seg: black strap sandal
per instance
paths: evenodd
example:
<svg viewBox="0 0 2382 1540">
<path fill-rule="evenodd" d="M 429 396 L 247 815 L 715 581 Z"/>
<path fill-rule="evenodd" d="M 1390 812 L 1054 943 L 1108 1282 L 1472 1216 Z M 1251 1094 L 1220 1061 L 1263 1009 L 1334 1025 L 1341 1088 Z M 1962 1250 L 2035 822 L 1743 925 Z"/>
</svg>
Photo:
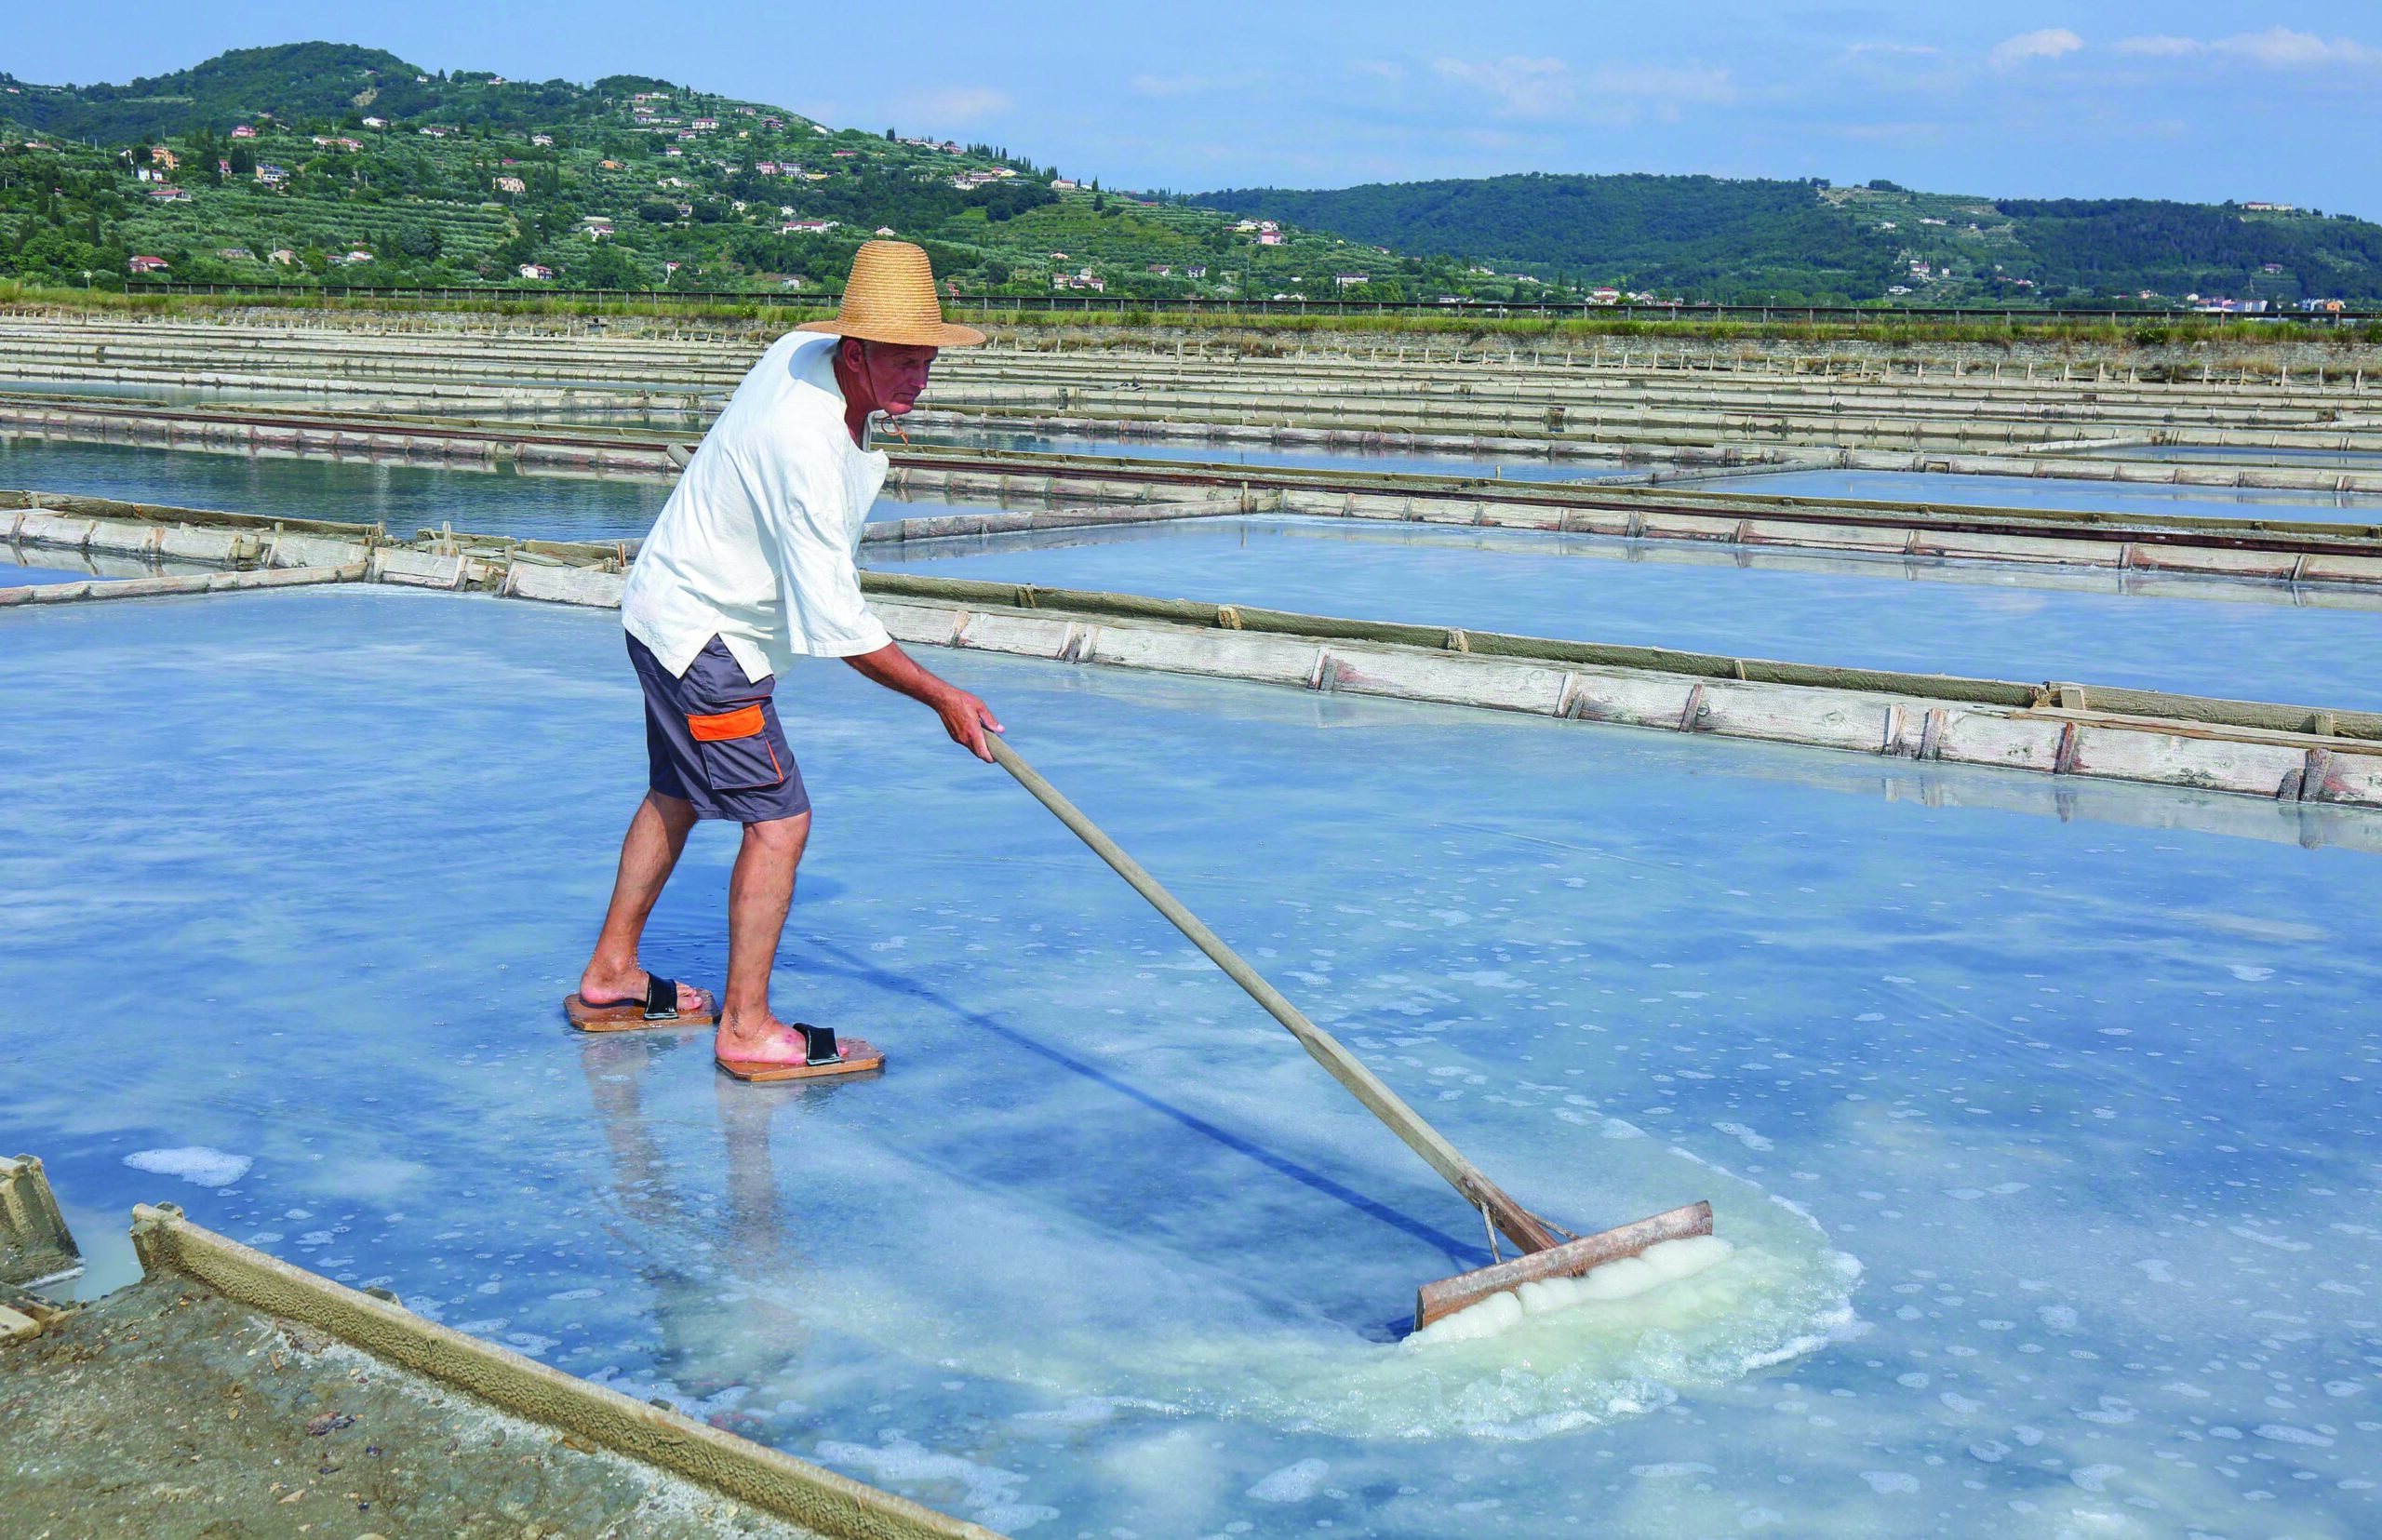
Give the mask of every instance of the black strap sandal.
<svg viewBox="0 0 2382 1540">
<path fill-rule="evenodd" d="M 835 1031 L 831 1028 L 798 1023 L 792 1024 L 803 1035 L 806 1044 L 806 1063 L 810 1065 L 822 1065 L 841 1062 L 841 1053 Z"/>
<path fill-rule="evenodd" d="M 644 1019 L 650 1021 L 674 1021 L 679 1018 L 677 982 L 649 972 L 649 985 L 646 994 Z"/>
</svg>

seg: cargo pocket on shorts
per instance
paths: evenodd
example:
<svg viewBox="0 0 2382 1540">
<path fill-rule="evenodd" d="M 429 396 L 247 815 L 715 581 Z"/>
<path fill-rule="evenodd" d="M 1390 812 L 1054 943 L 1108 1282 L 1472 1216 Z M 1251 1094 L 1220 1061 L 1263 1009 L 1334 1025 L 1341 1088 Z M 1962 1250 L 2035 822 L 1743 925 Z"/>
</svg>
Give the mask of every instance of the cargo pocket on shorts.
<svg viewBox="0 0 2382 1540">
<path fill-rule="evenodd" d="M 714 715 L 689 715 L 686 720 L 701 758 L 706 783 L 714 792 L 777 787 L 787 778 L 784 762 L 773 743 L 763 703 L 754 703 Z"/>
</svg>

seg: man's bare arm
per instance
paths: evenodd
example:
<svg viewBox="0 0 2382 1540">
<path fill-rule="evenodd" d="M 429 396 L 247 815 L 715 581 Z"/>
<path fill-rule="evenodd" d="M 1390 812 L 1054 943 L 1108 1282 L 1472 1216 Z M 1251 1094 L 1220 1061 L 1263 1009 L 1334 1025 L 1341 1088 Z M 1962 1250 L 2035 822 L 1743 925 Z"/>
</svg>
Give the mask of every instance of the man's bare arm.
<svg viewBox="0 0 2382 1540">
<path fill-rule="evenodd" d="M 937 712 L 949 736 L 981 759 L 990 762 L 992 757 L 984 738 L 987 730 L 997 733 L 1005 730 L 983 700 L 943 680 L 908 656 L 896 643 L 890 643 L 871 652 L 845 657 L 845 662 L 870 680 L 925 703 Z"/>
</svg>

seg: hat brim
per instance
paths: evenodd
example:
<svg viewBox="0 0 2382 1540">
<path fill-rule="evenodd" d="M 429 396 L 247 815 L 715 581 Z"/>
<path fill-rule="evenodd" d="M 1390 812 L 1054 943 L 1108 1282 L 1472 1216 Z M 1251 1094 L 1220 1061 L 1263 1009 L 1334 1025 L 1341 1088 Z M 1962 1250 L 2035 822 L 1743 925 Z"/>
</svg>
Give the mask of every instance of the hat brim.
<svg viewBox="0 0 2382 1540">
<path fill-rule="evenodd" d="M 903 345 L 943 347 L 968 347 L 981 344 L 986 341 L 985 334 L 974 328 L 945 322 L 922 327 L 872 326 L 865 323 L 847 324 L 837 317 L 796 324 L 796 330 Z"/>
</svg>

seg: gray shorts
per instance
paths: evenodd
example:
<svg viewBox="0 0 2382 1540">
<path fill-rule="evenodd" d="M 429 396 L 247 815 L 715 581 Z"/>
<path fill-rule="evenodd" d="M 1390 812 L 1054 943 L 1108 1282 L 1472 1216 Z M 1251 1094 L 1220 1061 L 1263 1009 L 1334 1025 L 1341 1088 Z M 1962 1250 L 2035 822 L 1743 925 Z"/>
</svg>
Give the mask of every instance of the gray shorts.
<svg viewBox="0 0 2382 1540">
<path fill-rule="evenodd" d="M 692 803 L 698 817 L 751 824 L 792 818 L 809 810 L 810 803 L 771 700 L 774 676 L 752 682 L 718 636 L 712 638 L 681 676 L 674 676 L 640 640 L 630 635 L 626 644 L 644 693 L 650 787 L 654 792 Z"/>
</svg>

